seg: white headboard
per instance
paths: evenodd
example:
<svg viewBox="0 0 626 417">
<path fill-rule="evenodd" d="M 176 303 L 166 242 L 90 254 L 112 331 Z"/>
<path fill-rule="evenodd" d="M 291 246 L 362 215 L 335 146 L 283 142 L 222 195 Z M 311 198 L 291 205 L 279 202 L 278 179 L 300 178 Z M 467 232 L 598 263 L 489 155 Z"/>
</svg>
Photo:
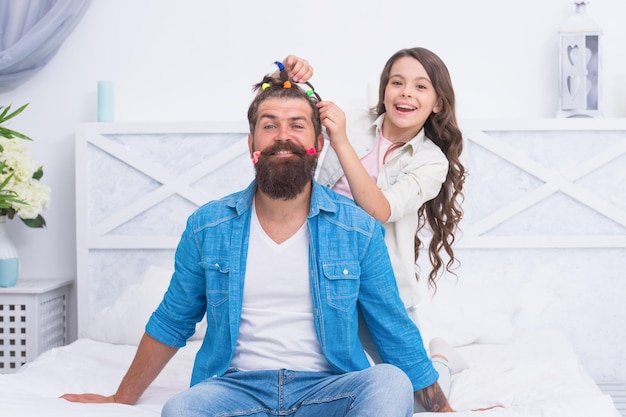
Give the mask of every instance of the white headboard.
<svg viewBox="0 0 626 417">
<path fill-rule="evenodd" d="M 465 207 L 464 237 L 458 244 L 463 247 L 479 248 L 587 248 L 626 247 L 626 188 L 620 185 L 626 178 L 626 119 L 587 119 L 544 119 L 529 121 L 482 121 L 467 122 L 462 125 L 466 144 L 462 157 L 469 171 Z"/>
<path fill-rule="evenodd" d="M 127 286 L 135 283 L 150 266 L 173 267 L 173 254 L 188 217 L 198 206 L 246 186 L 254 175 L 247 148 L 248 125 L 243 123 L 132 124 L 92 123 L 79 125 L 77 129 L 76 156 L 77 240 L 77 290 L 78 336 L 96 313 L 113 302 Z"/>
<path fill-rule="evenodd" d="M 626 201 L 626 119 L 551 119 L 532 121 L 476 121 L 461 123 L 466 139 L 463 160 L 469 171 L 465 192 L 463 235 L 455 248 L 461 262 L 457 280 L 448 276 L 441 280 L 436 298 L 448 316 L 455 315 L 463 322 L 480 323 L 493 335 L 495 314 L 504 315 L 499 323 L 514 322 L 516 328 L 558 328 L 572 340 L 583 360 L 599 379 L 616 378 L 616 370 L 626 365 L 624 361 L 608 366 L 595 358 L 612 356 L 611 347 L 625 344 L 623 297 L 626 291 Z M 201 204 L 247 186 L 253 175 L 246 144 L 248 125 L 244 123 L 124 124 L 91 123 L 78 126 L 76 150 L 78 336 L 96 313 L 113 302 L 127 286 L 137 283 L 150 266 L 173 268 L 173 253 L 189 214 Z M 422 269 L 427 257 L 421 256 Z"/>
<path fill-rule="evenodd" d="M 621 323 L 626 322 L 626 310 L 622 307 L 626 292 L 626 178 L 626 119 L 567 119 L 464 121 L 461 125 L 466 140 L 462 158 L 469 172 L 465 189 L 465 216 L 461 226 L 464 235 L 457 242 L 456 253 L 461 261 L 458 281 L 442 282 L 437 297 L 445 309 L 460 309 L 460 316 L 471 316 L 483 322 L 493 317 L 487 306 L 502 314 L 501 306 L 509 306 L 515 330 L 559 329 L 573 342 L 585 365 L 597 380 L 623 380 L 626 356 L 617 354 L 614 347 L 626 344 L 626 328 Z M 477 310 L 484 311 L 481 315 L 467 314 Z"/>
</svg>

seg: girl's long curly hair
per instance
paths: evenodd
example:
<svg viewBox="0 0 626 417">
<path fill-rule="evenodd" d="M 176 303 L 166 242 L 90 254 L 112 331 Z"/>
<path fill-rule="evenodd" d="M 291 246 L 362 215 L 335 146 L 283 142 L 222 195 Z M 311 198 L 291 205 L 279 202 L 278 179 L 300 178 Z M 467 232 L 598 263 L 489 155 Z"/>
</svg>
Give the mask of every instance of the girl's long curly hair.
<svg viewBox="0 0 626 417">
<path fill-rule="evenodd" d="M 417 47 L 398 51 L 390 57 L 381 73 L 378 104 L 374 110 L 377 116 L 386 112 L 383 102 L 386 88 L 389 81 L 391 68 L 395 61 L 403 57 L 411 57 L 420 62 L 428 74 L 442 106 L 441 111 L 430 115 L 424 125 L 425 135 L 441 149 L 449 161 L 448 173 L 439 193 L 435 198 L 423 204 L 418 211 L 419 222 L 415 236 L 414 249 L 416 263 L 423 243 L 418 236 L 427 223 L 432 234 L 428 250 L 432 269 L 428 276 L 428 285 L 436 291 L 436 282 L 439 272 L 444 265 L 444 261 L 441 255 L 443 249 L 450 259 L 445 264 L 445 270 L 452 273 L 452 269 L 458 261 L 455 257 L 453 247 L 458 226 L 463 214 L 461 206 L 463 195 L 462 191 L 467 171 L 459 159 L 463 148 L 463 137 L 457 123 L 455 112 L 455 96 L 449 72 L 445 64 L 438 56 L 428 49 Z"/>
</svg>

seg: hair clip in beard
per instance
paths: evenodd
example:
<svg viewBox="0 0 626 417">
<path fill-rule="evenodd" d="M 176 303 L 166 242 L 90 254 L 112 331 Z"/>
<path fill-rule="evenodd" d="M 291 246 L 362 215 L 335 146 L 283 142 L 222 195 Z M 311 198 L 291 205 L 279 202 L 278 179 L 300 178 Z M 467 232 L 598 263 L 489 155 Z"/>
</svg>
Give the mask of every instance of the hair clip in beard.
<svg viewBox="0 0 626 417">
<path fill-rule="evenodd" d="M 261 154 L 261 152 L 259 151 L 255 151 L 254 153 L 253 151 L 252 157 L 251 159 L 253 164 L 255 165 L 258 163 L 259 157 Z M 317 153 L 317 149 L 316 151 L 315 147 L 311 147 L 306 150 L 306 154 L 309 155 L 316 155 Z"/>
</svg>

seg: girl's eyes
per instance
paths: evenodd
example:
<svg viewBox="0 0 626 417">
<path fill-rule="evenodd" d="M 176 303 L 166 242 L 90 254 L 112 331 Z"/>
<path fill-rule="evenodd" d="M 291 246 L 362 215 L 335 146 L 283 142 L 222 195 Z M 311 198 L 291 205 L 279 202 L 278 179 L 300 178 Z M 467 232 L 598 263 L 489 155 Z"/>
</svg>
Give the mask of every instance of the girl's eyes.
<svg viewBox="0 0 626 417">
<path fill-rule="evenodd" d="M 419 84 L 415 86 L 416 91 L 417 90 L 424 90 L 428 89 L 428 86 L 423 84 Z M 403 86 L 403 83 L 399 81 L 391 81 L 390 83 L 392 86 L 401 87 Z"/>
</svg>

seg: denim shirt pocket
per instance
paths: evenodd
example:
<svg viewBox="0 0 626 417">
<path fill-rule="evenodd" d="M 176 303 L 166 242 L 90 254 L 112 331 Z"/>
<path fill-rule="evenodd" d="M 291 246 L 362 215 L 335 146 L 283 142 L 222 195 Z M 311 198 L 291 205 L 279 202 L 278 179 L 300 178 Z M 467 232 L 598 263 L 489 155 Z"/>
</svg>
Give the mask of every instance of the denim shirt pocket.
<svg viewBox="0 0 626 417">
<path fill-rule="evenodd" d="M 229 284 L 230 271 L 229 264 L 227 259 L 205 258 L 200 262 L 200 266 L 205 269 L 206 293 L 207 304 L 214 308 L 224 303 L 228 300 Z"/>
<path fill-rule="evenodd" d="M 334 263 L 323 263 L 323 273 L 326 279 L 326 301 L 329 306 L 342 311 L 347 312 L 356 305 L 358 297 L 360 282 L 360 263 L 353 261 L 348 261 L 342 262 L 341 261 Z"/>
</svg>

